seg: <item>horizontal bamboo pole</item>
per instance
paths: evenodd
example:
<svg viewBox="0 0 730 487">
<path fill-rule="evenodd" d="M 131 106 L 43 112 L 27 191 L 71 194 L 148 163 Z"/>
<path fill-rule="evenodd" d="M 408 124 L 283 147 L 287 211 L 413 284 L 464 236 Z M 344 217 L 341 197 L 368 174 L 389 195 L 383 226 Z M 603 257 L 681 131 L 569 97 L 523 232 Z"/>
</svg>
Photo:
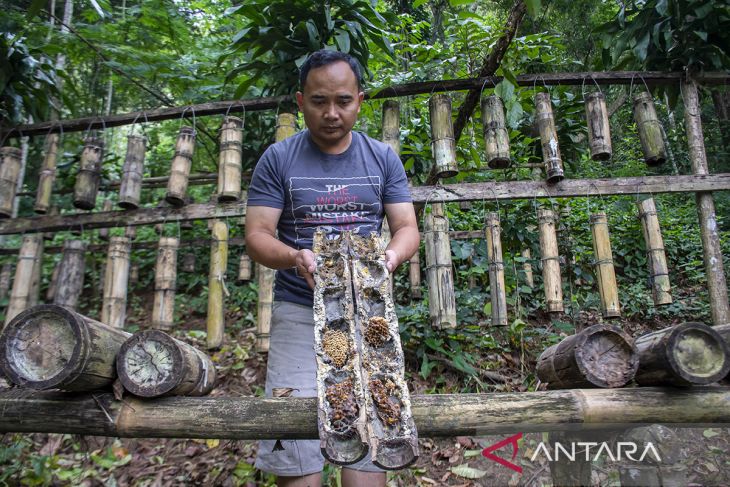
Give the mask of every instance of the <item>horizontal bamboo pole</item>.
<svg viewBox="0 0 730 487">
<path fill-rule="evenodd" d="M 188 185 L 204 185 L 217 183 L 218 173 L 197 173 L 190 175 Z M 142 179 L 142 189 L 166 187 L 170 176 L 157 176 Z M 105 183 L 100 183 L 99 187 L 99 191 L 105 191 L 118 190 L 121 185 L 121 180 L 116 180 Z M 73 188 L 67 188 L 63 189 L 54 190 L 52 194 L 69 194 L 73 192 Z M 27 192 L 18 192 L 16 196 L 33 196 L 35 192 L 25 191 Z M 242 175 L 242 180 L 246 181 L 250 181 L 250 173 Z"/>
</svg>

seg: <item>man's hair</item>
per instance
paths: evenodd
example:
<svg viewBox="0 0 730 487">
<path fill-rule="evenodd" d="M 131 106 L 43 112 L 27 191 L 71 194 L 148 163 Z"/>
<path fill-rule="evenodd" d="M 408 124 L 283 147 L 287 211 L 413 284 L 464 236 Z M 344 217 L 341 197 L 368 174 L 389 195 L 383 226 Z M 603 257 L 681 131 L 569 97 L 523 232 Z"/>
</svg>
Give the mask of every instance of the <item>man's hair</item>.
<svg viewBox="0 0 730 487">
<path fill-rule="evenodd" d="M 322 49 L 310 55 L 301 67 L 299 78 L 300 89 L 303 93 L 306 81 L 310 70 L 321 67 L 341 61 L 346 62 L 350 67 L 356 78 L 358 90 L 362 90 L 362 70 L 357 60 L 348 54 L 339 51 Z"/>
</svg>

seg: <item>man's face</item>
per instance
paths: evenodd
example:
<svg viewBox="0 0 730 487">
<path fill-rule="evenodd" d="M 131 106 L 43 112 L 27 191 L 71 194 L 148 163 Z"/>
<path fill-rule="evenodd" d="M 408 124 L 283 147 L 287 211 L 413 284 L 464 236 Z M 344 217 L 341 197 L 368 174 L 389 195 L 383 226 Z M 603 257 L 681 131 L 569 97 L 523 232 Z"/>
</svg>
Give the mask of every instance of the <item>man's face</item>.
<svg viewBox="0 0 730 487">
<path fill-rule="evenodd" d="M 309 70 L 303 92 L 297 92 L 297 101 L 313 140 L 323 152 L 332 153 L 341 153 L 348 148 L 351 140 L 351 130 L 357 118 L 363 98 L 363 93 L 359 92 L 356 77 L 349 65 L 344 60 Z"/>
</svg>

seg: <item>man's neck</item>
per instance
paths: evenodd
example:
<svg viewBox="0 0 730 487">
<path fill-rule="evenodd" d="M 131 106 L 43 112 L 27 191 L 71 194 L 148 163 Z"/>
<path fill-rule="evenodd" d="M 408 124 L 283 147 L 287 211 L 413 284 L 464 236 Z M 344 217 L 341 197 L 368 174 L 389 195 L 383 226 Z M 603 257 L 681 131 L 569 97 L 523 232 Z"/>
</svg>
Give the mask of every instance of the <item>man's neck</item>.
<svg viewBox="0 0 730 487">
<path fill-rule="evenodd" d="M 352 130 L 343 139 L 339 141 L 334 145 L 323 144 L 319 141 L 312 137 L 310 131 L 310 138 L 319 149 L 324 153 L 332 155 L 337 155 L 345 152 L 350 146 L 352 142 Z"/>
</svg>

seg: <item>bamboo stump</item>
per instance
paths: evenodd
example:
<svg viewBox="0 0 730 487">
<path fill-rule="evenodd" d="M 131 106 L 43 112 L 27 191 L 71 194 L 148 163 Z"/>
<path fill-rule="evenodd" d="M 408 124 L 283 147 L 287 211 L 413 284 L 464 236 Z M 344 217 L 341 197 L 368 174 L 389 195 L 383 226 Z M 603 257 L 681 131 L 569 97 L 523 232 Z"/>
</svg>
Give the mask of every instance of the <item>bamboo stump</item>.
<svg viewBox="0 0 730 487">
<path fill-rule="evenodd" d="M 45 139 L 44 150 L 44 158 L 40 169 L 38 187 L 34 207 L 34 211 L 39 214 L 46 214 L 51 206 L 51 199 L 53 184 L 55 180 L 59 138 L 59 134 L 48 134 Z"/>
<path fill-rule="evenodd" d="M 663 133 L 663 129 L 657 115 L 652 96 L 649 92 L 640 92 L 634 95 L 633 104 L 634 118 L 636 122 L 639 136 L 645 161 L 648 166 L 657 166 L 662 164 L 666 161 L 667 153 L 664 142 Z"/>
<path fill-rule="evenodd" d="M 239 261 L 239 271 L 237 279 L 237 284 L 242 284 L 251 280 L 252 278 L 252 262 L 250 256 L 244 251 L 241 255 Z"/>
<path fill-rule="evenodd" d="M 502 255 L 501 234 L 501 227 L 498 213 L 491 212 L 487 215 L 486 222 L 486 230 L 487 252 L 489 263 L 490 294 L 492 307 L 491 320 L 492 326 L 504 326 L 508 325 L 505 283 L 504 276 L 504 264 Z"/>
<path fill-rule="evenodd" d="M 128 135 L 127 150 L 124 165 L 122 171 L 122 175 L 119 192 L 118 206 L 126 210 L 139 208 L 141 192 L 141 187 L 143 178 L 145 154 L 146 150 L 147 138 L 143 136 L 135 135 Z"/>
<path fill-rule="evenodd" d="M 195 145 L 196 132 L 192 127 L 182 127 L 179 132 L 176 142 L 175 153 L 171 165 L 171 169 L 165 199 L 170 205 L 177 207 L 182 207 L 185 203 L 189 177 Z"/>
<path fill-rule="evenodd" d="M 85 140 L 85 145 L 82 152 L 74 189 L 73 205 L 77 208 L 84 210 L 92 210 L 95 206 L 101 174 L 101 167 L 103 155 L 104 143 L 100 137 L 90 137 Z"/>
<path fill-rule="evenodd" d="M 621 313 L 611 247 L 609 234 L 607 217 L 604 212 L 592 214 L 590 217 L 590 224 L 593 237 L 593 243 L 595 263 L 595 268 L 599 289 L 602 316 L 605 318 L 611 318 L 620 317 Z"/>
<path fill-rule="evenodd" d="M 81 240 L 67 240 L 64 244 L 63 255 L 57 267 L 58 273 L 53 301 L 55 305 L 63 306 L 72 310 L 76 309 L 79 297 L 83 291 L 86 243 Z"/>
<path fill-rule="evenodd" d="M 210 266 L 209 270 L 208 303 L 206 323 L 207 323 L 207 349 L 216 349 L 222 346 L 225 320 L 224 292 L 227 297 L 228 292 L 225 286 L 225 276 L 227 267 L 228 249 L 228 227 L 226 223 L 216 219 L 213 224 L 212 235 Z"/>
<path fill-rule="evenodd" d="M 541 252 L 542 270 L 547 311 L 551 313 L 563 312 L 563 303 L 562 288 L 554 212 L 548 209 L 539 209 L 538 213 L 540 246 Z"/>
<path fill-rule="evenodd" d="M 382 141 L 391 147 L 396 155 L 400 155 L 400 116 L 399 103 L 394 100 L 386 100 L 383 105 L 382 120 Z"/>
<path fill-rule="evenodd" d="M 451 111 L 451 100 L 449 96 L 444 94 L 436 94 L 431 97 L 429 101 L 432 139 L 432 154 L 434 158 L 435 169 L 435 173 L 438 178 L 445 178 L 454 176 L 458 173 L 458 169 Z"/>
<path fill-rule="evenodd" d="M 243 132 L 243 119 L 231 116 L 226 116 L 223 121 L 220 131 L 220 147 L 218 171 L 218 201 L 223 202 L 227 202 L 238 201 L 241 197 L 242 148 Z"/>
<path fill-rule="evenodd" d="M 424 216 L 424 235 L 426 255 L 426 264 L 429 298 L 429 310 L 431 326 L 435 328 L 455 328 L 457 324 L 456 319 L 456 308 L 450 243 L 448 230 L 449 222 L 445 215 L 442 203 L 431 204 L 432 212 Z"/>
<path fill-rule="evenodd" d="M 13 217 L 16 195 L 21 168 L 21 150 L 17 148 L 8 146 L 0 148 L 0 218 L 9 218 Z"/>
<path fill-rule="evenodd" d="M 588 137 L 591 154 L 592 159 L 596 161 L 606 161 L 610 159 L 612 155 L 612 145 L 610 131 L 609 119 L 605 96 L 602 92 L 595 92 L 590 94 L 586 97 L 585 106 L 586 116 L 588 128 Z"/>
<path fill-rule="evenodd" d="M 412 299 L 421 299 L 422 295 L 421 290 L 421 275 L 419 251 L 418 251 L 409 259 L 409 272 L 410 294 Z"/>
<path fill-rule="evenodd" d="M 6 310 L 5 326 L 18 314 L 28 308 L 31 301 L 32 285 L 36 267 L 39 267 L 42 253 L 43 243 L 42 235 L 37 233 L 29 234 L 24 236 L 19 252 L 13 284 L 8 306 Z"/>
<path fill-rule="evenodd" d="M 103 299 L 101 321 L 115 328 L 124 328 L 126 316 L 127 293 L 130 259 L 130 252 L 131 244 L 128 238 L 116 236 L 110 239 L 109 247 L 104 276 Z"/>
<path fill-rule="evenodd" d="M 109 240 L 110 231 L 110 227 L 105 227 L 98 230 L 98 236 L 100 240 L 105 241 Z M 113 203 L 111 199 L 106 199 L 103 204 L 102 209 L 103 212 L 108 212 L 113 210 Z"/>
<path fill-rule="evenodd" d="M 552 107 L 549 93 L 540 92 L 535 95 L 536 113 L 535 118 L 540 134 L 543 159 L 547 181 L 549 183 L 555 183 L 564 179 L 564 174 L 562 160 L 560 152 Z"/>
<path fill-rule="evenodd" d="M 152 327 L 157 329 L 166 330 L 171 330 L 174 324 L 174 308 L 176 287 L 177 265 L 177 255 L 179 244 L 179 239 L 172 237 L 162 237 L 159 241 L 158 251 L 155 272 L 155 292 L 152 319 Z"/>
<path fill-rule="evenodd" d="M 14 383 L 20 386 L 41 390 L 56 388 L 71 391 L 89 391 L 109 386 L 116 379 L 115 359 L 121 346 L 130 334 L 83 316 L 69 309 L 55 305 L 41 305 L 22 312 L 11 321 L 0 336 L 0 370 Z"/>
<path fill-rule="evenodd" d="M 656 208 L 653 198 L 650 198 L 637 203 L 646 247 L 653 301 L 656 306 L 670 304 L 672 303 L 671 288 L 665 250 Z"/>
<path fill-rule="evenodd" d="M 482 99 L 481 104 L 481 109 L 483 129 L 488 166 L 493 169 L 501 169 L 508 168 L 511 162 L 510 155 L 509 135 L 506 126 L 504 112 L 504 107 L 501 98 L 495 95 L 491 95 Z"/>
</svg>

